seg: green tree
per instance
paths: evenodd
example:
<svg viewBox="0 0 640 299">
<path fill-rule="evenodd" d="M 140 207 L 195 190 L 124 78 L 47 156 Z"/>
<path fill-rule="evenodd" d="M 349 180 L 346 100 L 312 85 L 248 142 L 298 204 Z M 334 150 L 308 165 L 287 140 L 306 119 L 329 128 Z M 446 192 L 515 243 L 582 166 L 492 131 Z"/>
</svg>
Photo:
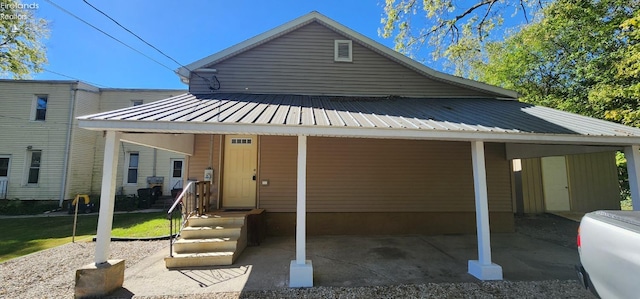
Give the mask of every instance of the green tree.
<svg viewBox="0 0 640 299">
<path fill-rule="evenodd" d="M 586 0 L 580 1 L 558 0 L 543 9 L 541 18 L 501 42 L 494 42 L 487 45 L 487 63 L 477 62 L 472 66 L 479 80 L 518 91 L 523 101 L 547 106 L 640 127 L 639 101 L 640 97 L 640 42 L 640 0 Z M 618 153 L 616 159 L 622 200 L 629 199 L 629 186 L 624 155 Z"/>
<path fill-rule="evenodd" d="M 638 33 L 635 24 L 640 4 L 639 0 L 558 0 L 545 7 L 539 20 L 524 27 L 518 32 L 500 42 L 492 42 L 487 45 L 487 62 L 473 62 L 473 72 L 479 80 L 518 91 L 521 95 L 521 100 L 595 117 L 633 124 L 633 116 L 637 113 L 639 84 L 638 80 L 640 61 L 638 57 Z"/>
<path fill-rule="evenodd" d="M 640 88 L 640 10 L 635 10 L 632 17 L 622 22 L 617 38 L 624 41 L 621 46 L 611 54 L 616 59 L 613 65 L 614 69 L 611 77 L 605 78 L 594 86 L 589 93 L 589 100 L 591 104 L 597 107 L 600 111 L 604 111 L 604 118 L 631 126 L 640 127 L 640 113 L 639 109 Z"/>
<path fill-rule="evenodd" d="M 42 67 L 46 62 L 46 55 L 44 46 L 41 41 L 48 36 L 47 23 L 45 20 L 35 16 L 34 11 L 38 8 L 39 4 L 34 3 L 24 4 L 17 0 L 0 0 L 0 77 L 27 78 L 32 73 L 42 71 Z"/>
<path fill-rule="evenodd" d="M 432 57 L 434 60 L 445 59 L 446 67 L 452 67 L 456 75 L 469 76 L 471 62 L 482 61 L 484 57 L 484 47 L 486 42 L 495 39 L 495 35 L 501 37 L 503 33 L 500 29 L 504 22 L 504 15 L 514 17 L 519 15 L 528 21 L 549 0 L 486 0 L 466 1 L 444 0 L 385 0 L 384 15 L 381 21 L 383 25 L 379 34 L 386 38 L 394 36 L 395 50 L 415 58 L 415 54 L 426 44 L 433 47 Z"/>
</svg>

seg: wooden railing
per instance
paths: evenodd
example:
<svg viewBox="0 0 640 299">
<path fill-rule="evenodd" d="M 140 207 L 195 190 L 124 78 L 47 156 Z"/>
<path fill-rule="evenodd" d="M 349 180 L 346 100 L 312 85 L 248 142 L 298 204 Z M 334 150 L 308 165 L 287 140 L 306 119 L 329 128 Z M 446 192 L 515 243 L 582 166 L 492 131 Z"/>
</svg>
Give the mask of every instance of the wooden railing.
<svg viewBox="0 0 640 299">
<path fill-rule="evenodd" d="M 167 216 L 169 220 L 169 225 L 170 257 L 173 257 L 173 252 L 172 247 L 190 217 L 194 215 L 201 215 L 208 211 L 211 194 L 211 182 L 205 181 L 190 181 L 176 199 L 167 212 Z M 180 221 L 173 221 L 180 212 Z"/>
</svg>

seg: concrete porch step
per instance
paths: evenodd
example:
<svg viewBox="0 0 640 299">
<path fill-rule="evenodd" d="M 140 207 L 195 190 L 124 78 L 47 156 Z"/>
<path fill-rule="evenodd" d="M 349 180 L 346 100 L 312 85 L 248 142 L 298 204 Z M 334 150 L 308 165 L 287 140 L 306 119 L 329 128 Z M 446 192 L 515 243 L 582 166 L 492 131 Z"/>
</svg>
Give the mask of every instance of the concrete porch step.
<svg viewBox="0 0 640 299">
<path fill-rule="evenodd" d="M 212 227 L 217 226 L 236 225 L 240 225 L 240 226 L 244 225 L 245 220 L 245 216 L 228 216 L 206 215 L 196 216 L 189 218 L 187 222 L 187 226 L 194 227 L 204 227 L 208 226 Z"/>
<path fill-rule="evenodd" d="M 208 226 L 189 226 L 184 228 L 181 233 L 181 237 L 185 239 L 203 239 L 225 237 L 239 237 L 241 234 L 242 225 L 238 224 L 226 224 L 228 225 Z"/>
<path fill-rule="evenodd" d="M 174 252 L 182 254 L 183 253 L 213 252 L 225 252 L 229 251 L 233 252 L 236 251 L 238 242 L 238 236 L 234 237 L 221 237 L 217 238 L 195 239 L 182 239 L 177 240 L 174 244 Z"/>
<path fill-rule="evenodd" d="M 224 252 L 212 252 L 190 253 L 174 253 L 172 257 L 165 257 L 165 266 L 170 269 L 180 268 L 195 267 L 209 266 L 232 265 L 235 258 L 234 252 L 230 251 Z"/>
</svg>

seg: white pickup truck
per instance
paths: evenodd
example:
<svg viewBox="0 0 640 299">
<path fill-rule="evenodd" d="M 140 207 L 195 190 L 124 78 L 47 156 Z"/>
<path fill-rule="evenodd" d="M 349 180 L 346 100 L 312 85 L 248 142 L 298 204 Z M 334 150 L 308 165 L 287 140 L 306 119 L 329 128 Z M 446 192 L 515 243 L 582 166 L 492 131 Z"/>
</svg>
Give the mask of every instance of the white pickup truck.
<svg viewBox="0 0 640 299">
<path fill-rule="evenodd" d="M 581 265 L 575 266 L 581 283 L 599 297 L 606 298 L 640 298 L 640 211 L 598 211 L 585 214 L 581 221 L 578 233 L 577 242 Z"/>
</svg>

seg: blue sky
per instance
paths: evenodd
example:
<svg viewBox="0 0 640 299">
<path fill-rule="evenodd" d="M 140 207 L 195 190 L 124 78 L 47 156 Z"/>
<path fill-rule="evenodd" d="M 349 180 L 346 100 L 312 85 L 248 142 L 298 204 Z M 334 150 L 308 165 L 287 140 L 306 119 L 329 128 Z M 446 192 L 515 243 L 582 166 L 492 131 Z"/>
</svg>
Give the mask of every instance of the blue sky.
<svg viewBox="0 0 640 299">
<path fill-rule="evenodd" d="M 222 1 L 192 0 L 187 1 L 147 0 L 89 0 L 90 3 L 104 11 L 125 26 L 184 65 L 217 52 L 315 10 L 353 29 L 392 48 L 392 40 L 379 38 L 377 32 L 383 12 L 382 1 L 336 1 L 332 0 L 314 1 Z M 40 7 L 35 11 L 36 15 L 50 21 L 50 37 L 46 42 L 48 61 L 46 69 L 88 82 L 116 88 L 187 88 L 174 73 L 113 40 L 62 11 L 46 1 L 36 0 Z M 50 0 L 55 3 L 174 70 L 179 66 L 136 39 L 80 0 Z M 33 75 L 33 79 L 70 79 L 48 72 Z"/>
<path fill-rule="evenodd" d="M 353 1 L 341 0 L 298 0 L 294 1 L 202 0 L 174 1 L 164 0 L 87 0 L 92 4 L 105 12 L 122 24 L 179 62 L 185 65 L 234 45 L 261 33 L 315 10 L 344 25 L 389 47 L 393 48 L 393 40 L 379 37 L 378 33 L 383 15 L 384 0 Z M 23 3 L 38 3 L 37 16 L 49 20 L 50 36 L 45 42 L 47 48 L 48 64 L 45 69 L 105 87 L 122 88 L 187 88 L 171 70 L 178 69 L 178 65 L 144 44 L 90 7 L 81 0 L 49 0 L 172 69 L 170 70 L 152 61 L 113 40 L 57 8 L 45 0 L 22 0 Z M 69 78 L 48 72 L 33 75 L 33 79 L 48 79 L 69 80 Z"/>
</svg>

